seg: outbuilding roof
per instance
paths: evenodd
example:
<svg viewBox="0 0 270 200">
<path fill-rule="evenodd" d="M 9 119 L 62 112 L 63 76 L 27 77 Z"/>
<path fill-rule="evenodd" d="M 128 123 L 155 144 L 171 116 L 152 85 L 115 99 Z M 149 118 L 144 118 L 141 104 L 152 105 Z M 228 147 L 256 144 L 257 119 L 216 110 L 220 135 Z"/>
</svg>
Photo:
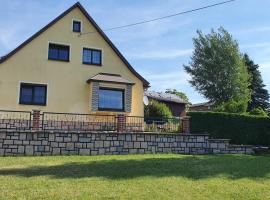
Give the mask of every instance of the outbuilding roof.
<svg viewBox="0 0 270 200">
<path fill-rule="evenodd" d="M 191 107 L 197 107 L 204 106 L 208 107 L 209 106 L 213 106 L 213 103 L 209 102 L 202 102 L 204 103 L 200 103 L 192 104 Z"/>
<path fill-rule="evenodd" d="M 154 99 L 160 101 L 170 102 L 186 104 L 186 102 L 180 97 L 176 95 L 172 94 L 165 93 L 161 92 L 149 91 L 145 91 L 145 96 L 147 96 L 149 98 Z"/>
</svg>

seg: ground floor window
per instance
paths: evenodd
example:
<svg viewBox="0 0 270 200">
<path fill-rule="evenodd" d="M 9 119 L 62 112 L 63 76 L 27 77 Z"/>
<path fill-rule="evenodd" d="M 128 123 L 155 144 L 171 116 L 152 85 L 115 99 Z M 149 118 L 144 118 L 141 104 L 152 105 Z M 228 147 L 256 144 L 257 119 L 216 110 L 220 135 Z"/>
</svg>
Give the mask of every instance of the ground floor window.
<svg viewBox="0 0 270 200">
<path fill-rule="evenodd" d="M 120 89 L 104 88 L 99 88 L 99 104 L 98 108 L 99 110 L 118 111 L 124 111 L 124 89 Z"/>
<path fill-rule="evenodd" d="M 35 105 L 46 105 L 47 91 L 47 85 L 37 84 L 21 83 L 20 88 L 20 95 L 19 102 L 20 104 Z"/>
</svg>

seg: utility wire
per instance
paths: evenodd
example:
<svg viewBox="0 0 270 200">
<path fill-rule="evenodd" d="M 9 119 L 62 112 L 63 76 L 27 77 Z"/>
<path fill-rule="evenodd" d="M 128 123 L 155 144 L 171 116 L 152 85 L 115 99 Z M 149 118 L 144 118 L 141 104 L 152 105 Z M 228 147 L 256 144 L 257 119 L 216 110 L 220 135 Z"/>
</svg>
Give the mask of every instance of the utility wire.
<svg viewBox="0 0 270 200">
<path fill-rule="evenodd" d="M 194 12 L 205 9 L 217 6 L 229 3 L 236 1 L 237 0 L 228 0 L 226 1 L 225 1 L 209 5 L 202 7 L 197 8 L 185 11 L 173 14 L 165 16 L 152 19 L 139 22 L 125 25 L 121 26 L 111 27 L 113 28 L 102 29 L 102 31 L 110 31 L 112 30 L 125 28 L 129 27 L 143 24 L 148 23 L 155 21 L 163 20 L 164 19 L 174 17 L 180 15 L 186 14 L 189 13 Z M 97 33 L 99 31 L 89 31 L 91 32 L 80 33 L 80 35 L 84 35 L 93 33 Z"/>
</svg>

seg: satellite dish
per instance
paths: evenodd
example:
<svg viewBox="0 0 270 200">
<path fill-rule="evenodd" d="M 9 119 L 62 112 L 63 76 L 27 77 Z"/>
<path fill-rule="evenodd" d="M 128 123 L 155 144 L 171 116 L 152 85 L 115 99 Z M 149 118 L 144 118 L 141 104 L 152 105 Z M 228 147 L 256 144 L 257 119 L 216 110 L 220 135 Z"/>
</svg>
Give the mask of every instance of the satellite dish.
<svg viewBox="0 0 270 200">
<path fill-rule="evenodd" d="M 149 103 L 148 97 L 146 96 L 144 96 L 143 99 L 144 104 L 146 107 Z"/>
</svg>

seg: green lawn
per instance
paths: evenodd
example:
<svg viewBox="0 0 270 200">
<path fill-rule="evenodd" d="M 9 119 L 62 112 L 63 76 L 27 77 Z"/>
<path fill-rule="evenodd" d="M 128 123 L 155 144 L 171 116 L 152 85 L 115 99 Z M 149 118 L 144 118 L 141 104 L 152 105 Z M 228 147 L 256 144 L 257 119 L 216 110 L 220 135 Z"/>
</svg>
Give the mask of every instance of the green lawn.
<svg viewBox="0 0 270 200">
<path fill-rule="evenodd" d="M 230 155 L 210 156 L 194 156 L 167 154 L 160 154 L 156 155 L 103 156 L 87 157 L 72 156 L 62 157 L 0 157 L 0 199 L 114 199 L 228 199 L 270 199 L 270 157 L 264 156 Z"/>
</svg>

